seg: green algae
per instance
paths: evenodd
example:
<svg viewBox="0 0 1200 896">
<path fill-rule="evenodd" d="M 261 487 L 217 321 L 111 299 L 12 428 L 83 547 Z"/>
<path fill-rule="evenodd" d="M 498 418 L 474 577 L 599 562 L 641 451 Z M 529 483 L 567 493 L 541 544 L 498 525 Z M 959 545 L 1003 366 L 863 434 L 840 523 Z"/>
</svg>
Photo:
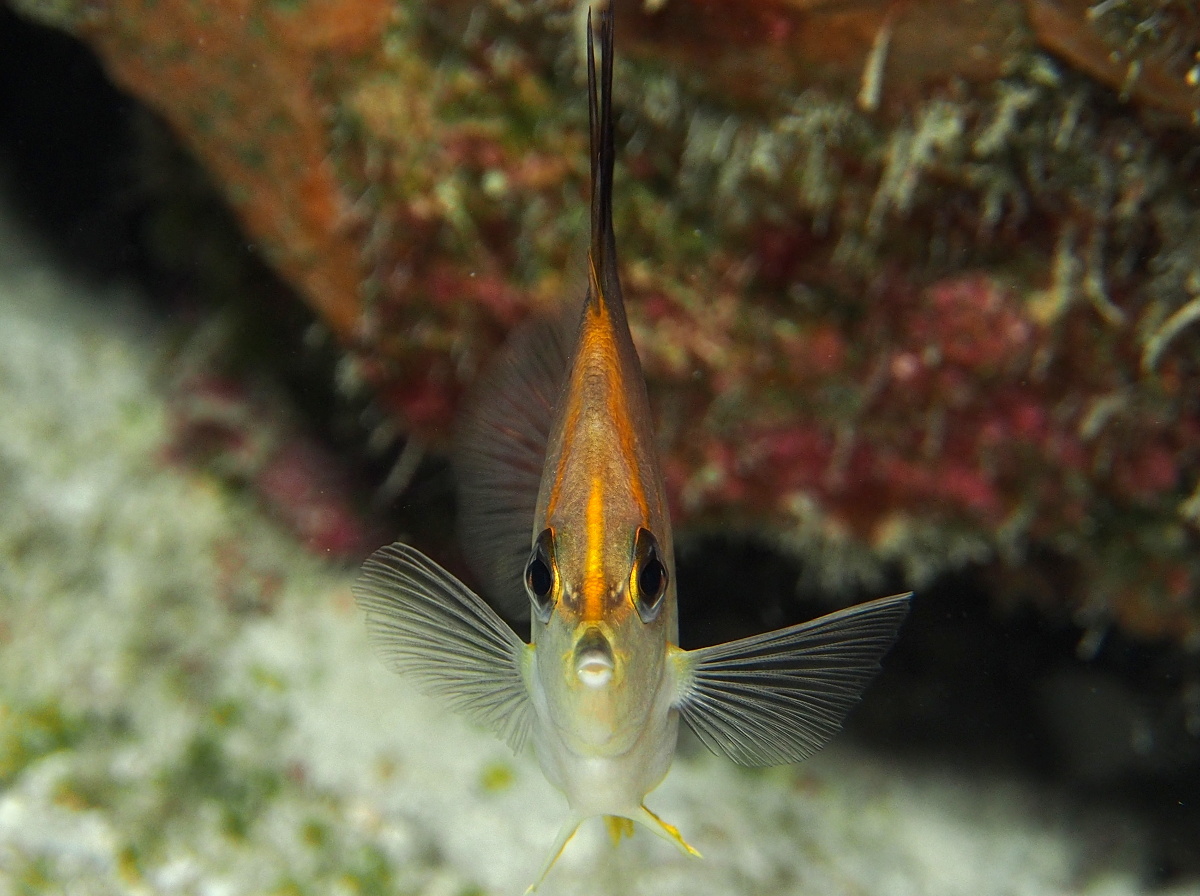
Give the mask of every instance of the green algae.
<svg viewBox="0 0 1200 896">
<path fill-rule="evenodd" d="M 517 776 L 510 762 L 490 762 L 485 765 L 480 775 L 479 783 L 482 790 L 488 793 L 497 793 L 505 791 L 511 788 L 515 782 Z"/>
<path fill-rule="evenodd" d="M 46 702 L 22 707 L 0 703 L 0 788 L 10 786 L 25 769 L 45 756 L 77 746 L 86 736 L 88 722 L 82 715 L 68 713 L 56 702 Z"/>
<path fill-rule="evenodd" d="M 282 774 L 278 769 L 236 761 L 231 755 L 225 741 L 214 732 L 200 731 L 193 736 L 176 764 L 160 773 L 158 785 L 167 796 L 165 809 L 195 811 L 198 804 L 208 802 L 219 807 L 222 827 L 226 834 L 237 839 L 245 839 L 266 805 L 279 791 L 282 785 Z"/>
<path fill-rule="evenodd" d="M 53 884 L 55 877 L 51 860 L 45 857 L 39 857 L 32 860 L 18 859 L 16 866 L 8 869 L 7 873 L 18 896 L 43 896 Z"/>
</svg>

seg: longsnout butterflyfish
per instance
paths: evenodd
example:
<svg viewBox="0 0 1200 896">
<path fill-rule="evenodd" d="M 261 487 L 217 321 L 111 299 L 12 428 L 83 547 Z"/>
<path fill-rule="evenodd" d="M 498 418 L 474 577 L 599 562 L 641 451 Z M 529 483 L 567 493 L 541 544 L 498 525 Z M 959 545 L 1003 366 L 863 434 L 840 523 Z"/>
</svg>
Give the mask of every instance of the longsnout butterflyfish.
<svg viewBox="0 0 1200 896">
<path fill-rule="evenodd" d="M 565 795 L 570 811 L 537 882 L 541 882 L 584 818 L 606 816 L 614 837 L 637 821 L 689 854 L 698 855 L 676 829 L 644 806 L 645 797 L 663 780 L 673 759 L 680 717 L 709 749 L 746 766 L 799 762 L 827 743 L 875 673 L 907 613 L 910 594 L 882 598 L 770 633 L 689 651 L 679 648 L 673 540 L 644 379 L 626 318 L 618 271 L 612 215 L 614 144 L 612 99 L 613 18 L 607 6 L 599 14 L 600 65 L 597 73 L 590 12 L 586 30 L 591 159 L 590 241 L 582 309 L 566 323 L 538 318 L 517 331 L 465 410 L 458 437 L 457 468 L 464 549 L 490 597 L 513 617 L 531 616 L 531 643 L 526 644 L 483 598 L 418 551 L 400 542 L 380 549 L 365 562 L 354 589 L 376 648 L 386 663 L 519 750 L 531 739 L 543 773 Z"/>
</svg>

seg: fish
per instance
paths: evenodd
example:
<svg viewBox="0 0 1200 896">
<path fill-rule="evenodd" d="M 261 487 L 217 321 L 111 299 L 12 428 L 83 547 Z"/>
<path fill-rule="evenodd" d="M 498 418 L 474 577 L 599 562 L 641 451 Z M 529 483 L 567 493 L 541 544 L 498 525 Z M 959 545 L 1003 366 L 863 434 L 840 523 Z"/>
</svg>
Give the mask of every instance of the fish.
<svg viewBox="0 0 1200 896">
<path fill-rule="evenodd" d="M 463 553 L 489 597 L 511 618 L 531 626 L 528 643 L 475 591 L 415 548 L 400 542 L 381 548 L 365 561 L 353 589 L 375 649 L 386 664 L 520 752 L 530 741 L 544 775 L 567 798 L 568 814 L 529 893 L 539 886 L 584 820 L 602 815 L 615 841 L 639 824 L 689 855 L 699 855 L 678 830 L 644 805 L 671 767 L 681 719 L 708 749 L 746 767 L 796 763 L 815 753 L 837 732 L 899 634 L 912 593 L 881 598 L 775 631 L 698 649 L 679 648 L 674 541 L 644 376 L 628 325 L 619 275 L 612 207 L 615 148 L 612 96 L 614 31 L 611 5 L 603 4 L 595 28 L 589 8 L 586 31 L 591 173 L 590 234 L 582 299 L 563 315 L 534 319 L 515 333 L 461 415 L 455 461 Z"/>
</svg>

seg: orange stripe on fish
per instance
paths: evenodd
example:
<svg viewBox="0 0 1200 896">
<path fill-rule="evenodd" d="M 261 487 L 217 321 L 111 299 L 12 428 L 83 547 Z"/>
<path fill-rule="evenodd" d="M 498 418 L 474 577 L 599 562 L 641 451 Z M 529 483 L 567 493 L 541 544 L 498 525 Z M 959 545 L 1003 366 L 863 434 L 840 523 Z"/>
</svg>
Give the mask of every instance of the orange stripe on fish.
<svg viewBox="0 0 1200 896">
<path fill-rule="evenodd" d="M 582 622 L 598 622 L 604 620 L 609 587 L 605 577 L 604 554 L 604 529 L 605 525 L 604 504 L 604 483 L 602 478 L 594 477 L 591 482 L 584 523 L 585 551 L 585 563 L 581 585 L 581 597 L 580 616 Z"/>
</svg>

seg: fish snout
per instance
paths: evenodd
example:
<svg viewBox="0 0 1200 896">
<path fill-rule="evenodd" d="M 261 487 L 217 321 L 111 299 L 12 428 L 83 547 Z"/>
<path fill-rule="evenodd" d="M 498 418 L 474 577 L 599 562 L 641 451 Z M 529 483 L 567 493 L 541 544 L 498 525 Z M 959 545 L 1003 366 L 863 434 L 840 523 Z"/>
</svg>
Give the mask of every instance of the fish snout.
<svg viewBox="0 0 1200 896">
<path fill-rule="evenodd" d="M 580 682 L 590 688 L 597 689 L 604 687 L 612 680 L 615 664 L 612 648 L 604 634 L 597 627 L 589 627 L 577 643 L 574 654 L 575 670 Z"/>
</svg>

